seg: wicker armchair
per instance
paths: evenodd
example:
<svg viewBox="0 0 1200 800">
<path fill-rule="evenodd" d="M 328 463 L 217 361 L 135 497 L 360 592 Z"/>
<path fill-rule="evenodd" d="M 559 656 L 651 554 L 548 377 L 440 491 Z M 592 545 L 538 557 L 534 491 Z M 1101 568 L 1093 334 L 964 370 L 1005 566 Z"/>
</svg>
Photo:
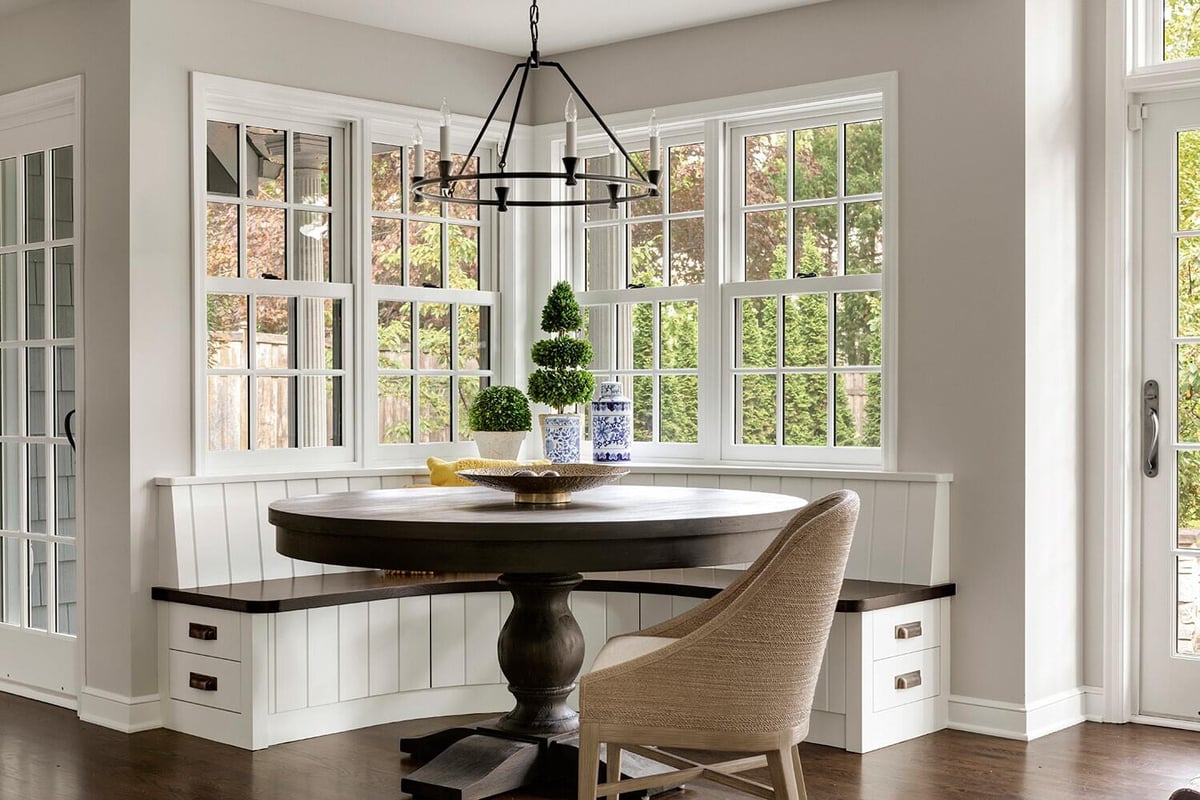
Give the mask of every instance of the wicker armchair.
<svg viewBox="0 0 1200 800">
<path fill-rule="evenodd" d="M 591 672 L 580 680 L 579 800 L 588 800 L 703 778 L 764 798 L 806 798 L 797 745 L 807 734 L 814 690 L 845 569 L 860 500 L 853 492 L 840 490 L 803 508 L 745 574 L 713 599 L 672 620 L 632 636 L 615 637 L 600 651 Z M 620 780 L 622 750 L 671 766 L 675 771 L 643 778 Z M 660 746 L 764 754 L 706 765 L 660 750 Z M 735 774 L 769 765 L 772 787 Z M 607 744 L 606 782 L 597 786 L 600 743 Z"/>
</svg>

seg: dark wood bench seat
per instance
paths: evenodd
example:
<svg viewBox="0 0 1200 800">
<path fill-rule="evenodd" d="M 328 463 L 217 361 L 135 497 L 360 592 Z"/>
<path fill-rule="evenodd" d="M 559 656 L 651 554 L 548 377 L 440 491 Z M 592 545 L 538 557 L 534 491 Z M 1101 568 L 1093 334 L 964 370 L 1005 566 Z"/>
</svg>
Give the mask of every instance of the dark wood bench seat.
<svg viewBox="0 0 1200 800">
<path fill-rule="evenodd" d="M 390 575 L 377 571 L 360 571 L 325 575 L 216 585 L 185 589 L 157 586 L 151 588 L 154 600 L 254 614 L 269 614 L 394 598 L 431 595 L 505 591 L 494 574 L 470 573 L 447 573 L 416 575 Z M 860 613 L 950 596 L 956 593 L 956 584 L 946 583 L 931 586 L 846 579 L 837 606 L 837 612 Z M 654 581 L 592 578 L 582 581 L 578 591 L 639 593 L 707 599 L 722 590 L 719 586 Z"/>
</svg>

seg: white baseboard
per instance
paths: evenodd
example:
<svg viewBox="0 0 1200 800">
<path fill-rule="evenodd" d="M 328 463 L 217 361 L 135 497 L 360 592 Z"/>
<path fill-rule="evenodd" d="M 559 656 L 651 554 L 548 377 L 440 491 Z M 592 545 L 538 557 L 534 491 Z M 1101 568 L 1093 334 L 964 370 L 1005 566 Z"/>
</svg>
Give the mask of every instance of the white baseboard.
<svg viewBox="0 0 1200 800">
<path fill-rule="evenodd" d="M 1022 704 L 953 695 L 949 699 L 949 728 L 1004 738 L 1030 741 L 1087 721 L 1088 691 L 1083 687 L 1062 692 L 1032 703 Z M 1097 705 L 1102 705 L 1102 698 Z"/>
<path fill-rule="evenodd" d="M 1087 721 L 1094 722 L 1103 722 L 1105 710 L 1105 695 L 1103 687 L 1089 686 L 1084 686 L 1080 688 L 1084 692 L 1085 708 L 1085 717 Z"/>
<path fill-rule="evenodd" d="M 131 697 L 120 695 L 93 687 L 83 687 L 79 697 L 79 718 L 83 721 L 126 733 L 133 733 L 162 727 L 162 718 L 160 704 L 160 695 L 156 694 Z"/>
<path fill-rule="evenodd" d="M 0 692 L 3 692 L 73 710 L 78 709 L 78 699 L 74 696 L 51 691 L 38 687 L 30 686 L 9 680 L 0 679 Z"/>
</svg>

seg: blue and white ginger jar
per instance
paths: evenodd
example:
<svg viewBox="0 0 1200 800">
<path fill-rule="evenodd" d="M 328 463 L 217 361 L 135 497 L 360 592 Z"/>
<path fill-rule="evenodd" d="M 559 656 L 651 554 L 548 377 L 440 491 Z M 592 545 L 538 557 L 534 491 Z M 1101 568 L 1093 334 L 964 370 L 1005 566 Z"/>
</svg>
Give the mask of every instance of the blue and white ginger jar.
<svg viewBox="0 0 1200 800">
<path fill-rule="evenodd" d="M 630 450 L 633 436 L 633 416 L 632 401 L 623 395 L 621 382 L 601 382 L 598 398 L 591 403 L 591 425 L 593 445 L 593 461 L 597 463 L 614 463 L 627 462 L 631 460 Z"/>
<path fill-rule="evenodd" d="M 543 447 L 543 456 L 552 463 L 578 463 L 580 459 L 582 432 L 582 417 L 577 414 L 566 414 L 562 415 L 542 415 Z"/>
</svg>

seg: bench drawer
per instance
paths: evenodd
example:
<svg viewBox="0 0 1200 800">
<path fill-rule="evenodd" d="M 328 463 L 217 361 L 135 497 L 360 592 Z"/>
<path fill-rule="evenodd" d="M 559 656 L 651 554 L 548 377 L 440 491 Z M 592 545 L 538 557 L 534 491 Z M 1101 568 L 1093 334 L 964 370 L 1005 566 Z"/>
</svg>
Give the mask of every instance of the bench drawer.
<svg viewBox="0 0 1200 800">
<path fill-rule="evenodd" d="M 873 619 L 873 659 L 877 660 L 936 647 L 941 645 L 941 604 L 940 600 L 923 601 L 870 612 Z"/>
<path fill-rule="evenodd" d="M 940 690 L 940 647 L 876 661 L 873 666 L 873 711 L 878 712 L 938 695 Z"/>
<path fill-rule="evenodd" d="M 169 607 L 169 648 L 174 650 L 236 661 L 241 661 L 241 615 L 232 611 L 171 603 Z"/>
<path fill-rule="evenodd" d="M 241 663 L 187 653 L 171 651 L 169 655 L 169 676 L 170 696 L 174 699 L 241 713 Z"/>
</svg>

